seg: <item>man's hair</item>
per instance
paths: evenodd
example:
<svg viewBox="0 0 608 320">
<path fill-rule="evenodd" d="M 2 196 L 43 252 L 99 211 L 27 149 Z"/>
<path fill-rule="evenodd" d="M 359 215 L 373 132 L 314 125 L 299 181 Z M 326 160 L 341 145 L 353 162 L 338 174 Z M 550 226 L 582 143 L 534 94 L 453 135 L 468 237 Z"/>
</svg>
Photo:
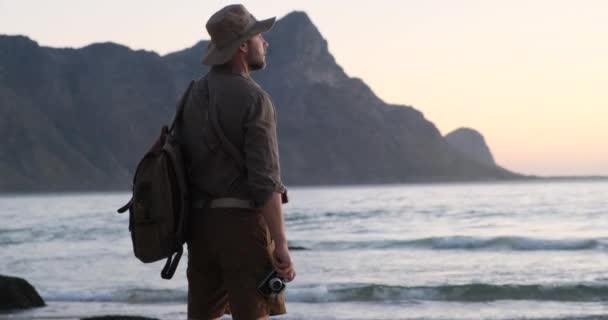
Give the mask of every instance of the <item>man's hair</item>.
<svg viewBox="0 0 608 320">
<path fill-rule="evenodd" d="M 219 64 L 212 67 L 215 68 L 222 69 L 226 68 L 230 68 L 233 61 L 229 60 L 228 61 L 222 64 Z M 249 45 L 247 46 L 251 46 L 252 37 L 244 41 L 245 42 Z"/>
</svg>

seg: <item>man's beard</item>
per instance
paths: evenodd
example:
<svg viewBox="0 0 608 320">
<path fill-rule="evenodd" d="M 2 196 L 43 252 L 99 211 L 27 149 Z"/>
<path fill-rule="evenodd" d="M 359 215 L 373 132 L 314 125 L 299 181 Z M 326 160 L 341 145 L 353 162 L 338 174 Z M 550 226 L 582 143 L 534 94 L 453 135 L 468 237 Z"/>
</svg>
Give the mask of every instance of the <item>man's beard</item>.
<svg viewBox="0 0 608 320">
<path fill-rule="evenodd" d="M 248 65 L 249 69 L 253 71 L 258 70 L 265 68 L 266 64 L 264 57 L 263 56 L 259 58 L 261 59 L 256 59 L 250 58 L 249 61 Z"/>
</svg>

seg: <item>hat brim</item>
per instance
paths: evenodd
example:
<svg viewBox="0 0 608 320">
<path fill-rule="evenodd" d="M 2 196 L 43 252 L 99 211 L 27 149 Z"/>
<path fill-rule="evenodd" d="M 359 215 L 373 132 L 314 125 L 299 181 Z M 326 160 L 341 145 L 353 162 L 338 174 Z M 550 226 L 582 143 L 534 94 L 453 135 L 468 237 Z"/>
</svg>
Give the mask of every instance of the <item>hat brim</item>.
<svg viewBox="0 0 608 320">
<path fill-rule="evenodd" d="M 275 17 L 259 21 L 258 21 L 248 30 L 241 37 L 237 38 L 228 45 L 221 48 L 218 48 L 211 40 L 210 42 L 205 55 L 202 60 L 202 63 L 206 65 L 220 65 L 229 61 L 239 47 L 243 42 L 257 34 L 269 31 L 274 25 L 276 21 L 276 17 Z"/>
</svg>

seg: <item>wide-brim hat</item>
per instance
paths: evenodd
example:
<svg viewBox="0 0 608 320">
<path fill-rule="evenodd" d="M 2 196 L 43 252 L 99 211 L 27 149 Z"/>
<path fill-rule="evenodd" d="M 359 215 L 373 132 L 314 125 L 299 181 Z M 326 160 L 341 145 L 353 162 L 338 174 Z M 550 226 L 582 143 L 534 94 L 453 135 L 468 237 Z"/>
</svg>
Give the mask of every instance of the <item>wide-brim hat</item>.
<svg viewBox="0 0 608 320">
<path fill-rule="evenodd" d="M 257 34 L 269 31 L 273 26 L 276 20 L 276 16 L 271 18 L 259 21 L 251 14 L 247 10 L 243 5 L 236 4 L 224 7 L 213 15 L 206 24 L 206 28 L 211 38 L 206 53 L 203 58 L 202 63 L 208 65 L 220 65 L 229 61 L 242 43 Z"/>
</svg>

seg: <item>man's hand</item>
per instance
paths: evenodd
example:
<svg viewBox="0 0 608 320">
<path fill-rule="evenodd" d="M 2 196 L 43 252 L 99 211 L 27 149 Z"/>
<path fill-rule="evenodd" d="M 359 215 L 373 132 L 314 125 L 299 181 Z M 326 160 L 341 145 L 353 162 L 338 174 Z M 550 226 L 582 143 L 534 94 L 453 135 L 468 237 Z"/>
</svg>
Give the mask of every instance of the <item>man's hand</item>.
<svg viewBox="0 0 608 320">
<path fill-rule="evenodd" d="M 271 236 L 275 244 L 275 249 L 273 255 L 273 262 L 275 270 L 284 281 L 289 282 L 295 278 L 295 270 L 292 263 L 289 252 L 285 233 L 285 229 L 282 208 L 282 197 L 280 193 L 274 192 L 272 196 L 265 205 L 261 208 L 261 212 L 267 222 Z"/>
<path fill-rule="evenodd" d="M 287 243 L 286 242 L 282 243 L 277 243 L 275 248 L 274 255 L 274 267 L 278 274 L 284 281 L 288 282 L 292 281 L 295 277 L 296 273 L 292 262 L 290 256 Z"/>
</svg>

